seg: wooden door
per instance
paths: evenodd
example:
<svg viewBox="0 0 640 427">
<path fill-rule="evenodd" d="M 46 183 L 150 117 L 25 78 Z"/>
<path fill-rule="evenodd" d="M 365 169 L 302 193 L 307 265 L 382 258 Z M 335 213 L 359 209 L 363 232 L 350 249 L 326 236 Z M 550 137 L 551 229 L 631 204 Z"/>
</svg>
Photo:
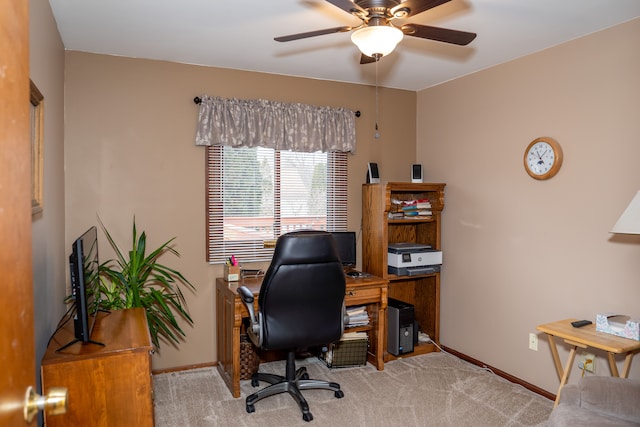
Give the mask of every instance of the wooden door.
<svg viewBox="0 0 640 427">
<path fill-rule="evenodd" d="M 33 321 L 32 255 L 31 248 L 31 173 L 29 87 L 29 51 L 28 0 L 6 0 L 0 9 L 0 367 L 0 426 L 23 426 L 30 425 L 23 418 L 23 406 L 27 387 L 36 385 Z"/>
</svg>

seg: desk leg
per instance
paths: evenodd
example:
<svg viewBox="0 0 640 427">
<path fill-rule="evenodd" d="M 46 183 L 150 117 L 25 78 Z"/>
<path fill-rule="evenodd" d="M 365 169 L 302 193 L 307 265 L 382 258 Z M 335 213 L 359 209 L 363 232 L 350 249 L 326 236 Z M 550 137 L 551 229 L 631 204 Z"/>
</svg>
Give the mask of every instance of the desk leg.
<svg viewBox="0 0 640 427">
<path fill-rule="evenodd" d="M 379 371 L 384 369 L 384 356 L 386 339 L 385 324 L 386 314 L 386 310 L 381 307 L 378 311 L 377 328 L 376 335 L 377 333 L 376 344 L 376 367 Z"/>
<path fill-rule="evenodd" d="M 623 367 L 622 378 L 627 378 L 630 370 L 631 362 L 632 359 L 635 353 L 629 352 L 626 355 L 624 365 Z"/>
<path fill-rule="evenodd" d="M 232 394 L 234 398 L 239 398 L 241 393 L 240 390 L 240 327 L 234 327 L 232 334 L 232 348 L 233 358 L 231 378 Z"/>
<path fill-rule="evenodd" d="M 567 362 L 564 368 L 564 372 L 562 376 L 560 384 L 554 404 L 554 407 L 558 405 L 561 393 L 563 386 L 567 383 L 570 373 L 575 357 L 577 346 L 573 345 L 571 348 Z"/>
<path fill-rule="evenodd" d="M 619 377 L 619 374 L 616 363 L 615 358 L 613 353 L 608 353 L 608 358 L 610 370 L 613 377 Z"/>
<path fill-rule="evenodd" d="M 216 306 L 217 312 L 216 316 L 217 346 L 218 365 L 217 369 L 228 388 L 234 398 L 240 397 L 240 330 L 242 318 L 241 317 L 241 303 L 227 297 L 226 294 L 217 290 L 216 295 Z"/>
<path fill-rule="evenodd" d="M 559 381 L 562 381 L 564 370 L 561 363 L 558 352 L 554 337 L 555 336 L 549 335 L 548 334 L 548 339 L 550 344 L 550 348 L 551 350 L 554 363 L 558 376 Z"/>
<path fill-rule="evenodd" d="M 627 378 L 630 370 L 632 358 L 633 358 L 634 354 L 633 352 L 628 352 L 625 357 L 625 360 L 621 376 L 618 371 L 617 366 L 615 359 L 615 355 L 612 353 L 608 353 L 608 359 L 611 372 L 612 376 L 615 377 Z"/>
</svg>

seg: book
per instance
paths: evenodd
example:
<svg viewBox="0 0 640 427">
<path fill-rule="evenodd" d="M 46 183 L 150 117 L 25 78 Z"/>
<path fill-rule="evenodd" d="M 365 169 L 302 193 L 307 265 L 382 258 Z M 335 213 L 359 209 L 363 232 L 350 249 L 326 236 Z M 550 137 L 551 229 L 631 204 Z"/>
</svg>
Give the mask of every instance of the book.
<svg viewBox="0 0 640 427">
<path fill-rule="evenodd" d="M 348 318 L 346 326 L 348 327 L 363 326 L 369 324 L 369 318 L 368 314 L 366 310 L 366 306 L 353 306 L 346 309 L 347 318 Z"/>
<path fill-rule="evenodd" d="M 353 340 L 364 339 L 368 339 L 368 336 L 366 332 L 358 331 L 360 332 L 346 332 L 342 334 L 341 340 Z"/>
<path fill-rule="evenodd" d="M 349 315 L 353 314 L 366 312 L 366 306 L 351 306 L 353 307 L 348 307 L 346 310 Z"/>
</svg>

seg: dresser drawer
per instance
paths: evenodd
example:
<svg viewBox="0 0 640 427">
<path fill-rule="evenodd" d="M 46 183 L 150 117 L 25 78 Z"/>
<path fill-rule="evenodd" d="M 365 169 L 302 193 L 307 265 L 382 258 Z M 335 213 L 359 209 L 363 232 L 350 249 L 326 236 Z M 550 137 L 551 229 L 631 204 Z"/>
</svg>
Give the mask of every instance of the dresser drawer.
<svg viewBox="0 0 640 427">
<path fill-rule="evenodd" d="M 345 296 L 345 302 L 346 306 L 363 304 L 380 302 L 382 297 L 382 287 L 373 287 L 371 288 L 347 288 Z"/>
</svg>

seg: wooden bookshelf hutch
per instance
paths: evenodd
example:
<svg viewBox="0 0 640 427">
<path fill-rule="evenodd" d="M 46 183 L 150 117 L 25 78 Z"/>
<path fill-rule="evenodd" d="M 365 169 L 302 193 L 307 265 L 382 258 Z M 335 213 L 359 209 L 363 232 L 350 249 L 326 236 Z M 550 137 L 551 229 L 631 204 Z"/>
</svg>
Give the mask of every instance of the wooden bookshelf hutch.
<svg viewBox="0 0 640 427">
<path fill-rule="evenodd" d="M 388 273 L 388 244 L 393 243 L 409 242 L 430 245 L 434 249 L 441 250 L 441 216 L 444 205 L 444 183 L 406 183 L 392 182 L 378 184 L 364 184 L 362 198 L 362 254 L 363 271 L 379 276 L 389 281 L 388 296 L 414 305 L 415 317 L 421 331 L 427 334 L 436 344 L 440 345 L 439 336 L 440 300 L 440 272 L 414 276 L 400 276 Z M 389 219 L 389 213 L 395 210 L 392 200 L 405 200 L 429 199 L 431 205 L 432 215 L 408 219 Z M 438 351 L 438 347 L 432 343 L 418 343 L 412 353 L 404 354 L 403 357 Z M 385 351 L 385 361 L 394 360 L 394 356 Z"/>
</svg>

